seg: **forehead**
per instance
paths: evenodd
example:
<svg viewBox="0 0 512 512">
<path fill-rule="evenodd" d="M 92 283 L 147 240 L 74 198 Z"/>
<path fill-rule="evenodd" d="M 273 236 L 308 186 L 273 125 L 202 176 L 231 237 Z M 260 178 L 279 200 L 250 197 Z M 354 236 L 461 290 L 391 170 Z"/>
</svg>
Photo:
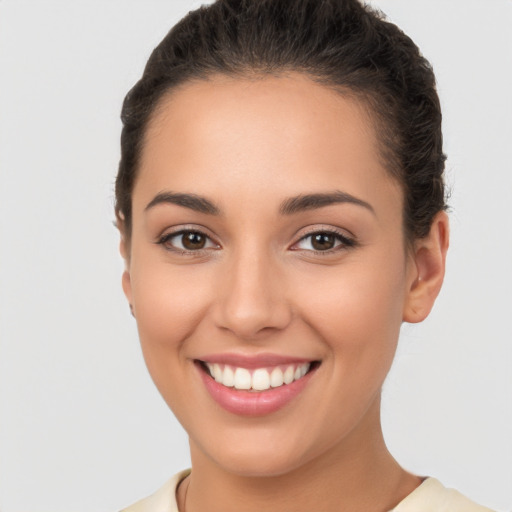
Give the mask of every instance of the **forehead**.
<svg viewBox="0 0 512 512">
<path fill-rule="evenodd" d="M 280 197 L 332 189 L 341 189 L 346 192 L 369 197 L 376 196 L 386 190 L 401 202 L 399 187 L 382 165 L 375 128 L 365 104 L 350 96 L 341 94 L 300 74 L 292 74 L 285 76 L 268 76 L 249 79 L 220 76 L 185 84 L 167 94 L 156 109 L 146 131 L 138 179 L 135 188 L 150 200 L 149 194 L 168 189 L 218 196 L 236 190 L 242 195 L 243 191 Z"/>
</svg>

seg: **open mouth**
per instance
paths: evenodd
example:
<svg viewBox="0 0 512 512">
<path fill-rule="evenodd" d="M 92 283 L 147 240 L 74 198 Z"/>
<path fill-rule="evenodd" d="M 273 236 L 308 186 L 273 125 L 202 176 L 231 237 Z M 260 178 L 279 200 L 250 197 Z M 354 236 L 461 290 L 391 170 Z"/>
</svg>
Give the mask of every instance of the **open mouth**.
<svg viewBox="0 0 512 512">
<path fill-rule="evenodd" d="M 218 383 L 228 388 L 233 388 L 237 390 L 241 390 L 259 392 L 288 385 L 301 379 L 320 365 L 320 361 L 314 361 L 303 363 L 292 363 L 268 367 L 249 369 L 226 364 L 213 363 L 197 360 L 197 362 L 203 371 Z"/>
</svg>

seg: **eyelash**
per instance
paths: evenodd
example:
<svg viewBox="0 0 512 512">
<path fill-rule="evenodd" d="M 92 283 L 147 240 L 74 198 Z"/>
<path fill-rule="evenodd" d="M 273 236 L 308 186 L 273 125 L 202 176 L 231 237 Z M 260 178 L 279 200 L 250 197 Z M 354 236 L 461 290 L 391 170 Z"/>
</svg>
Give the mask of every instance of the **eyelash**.
<svg viewBox="0 0 512 512">
<path fill-rule="evenodd" d="M 296 242 L 292 245 L 297 245 L 301 242 L 316 235 L 321 235 L 334 236 L 336 240 L 339 244 L 330 249 L 325 250 L 305 249 L 291 249 L 295 251 L 305 250 L 307 252 L 322 256 L 327 256 L 339 251 L 353 248 L 358 245 L 357 241 L 343 233 L 331 228 L 331 229 L 320 230 L 318 229 L 305 234 Z M 183 255 L 188 255 L 197 256 L 205 253 L 203 252 L 212 248 L 203 248 L 195 250 L 190 250 L 182 249 L 166 245 L 171 239 L 188 234 L 195 234 L 204 237 L 208 241 L 218 246 L 206 233 L 196 229 L 183 229 L 178 231 L 164 234 L 157 240 L 156 244 L 161 245 L 167 250 Z"/>
<path fill-rule="evenodd" d="M 202 236 L 206 239 L 206 243 L 210 242 L 218 246 L 215 242 L 213 242 L 210 236 L 200 230 L 196 229 L 181 229 L 181 230 L 164 234 L 165 235 L 160 236 L 156 243 L 163 246 L 165 250 L 171 251 L 177 253 L 181 255 L 190 255 L 195 256 L 203 254 L 205 250 L 209 250 L 211 248 L 204 248 L 193 250 L 182 249 L 166 245 L 171 239 L 179 237 L 188 234 L 193 234 Z"/>
<path fill-rule="evenodd" d="M 348 236 L 344 233 L 331 228 L 329 229 L 315 229 L 303 235 L 297 242 L 293 244 L 295 246 L 304 241 L 316 235 L 321 235 L 334 236 L 335 242 L 339 242 L 339 244 L 330 249 L 324 250 L 309 249 L 304 251 L 321 256 L 329 256 L 339 251 L 353 248 L 359 245 L 355 239 Z M 294 249 L 293 250 L 299 251 L 302 249 Z"/>
</svg>

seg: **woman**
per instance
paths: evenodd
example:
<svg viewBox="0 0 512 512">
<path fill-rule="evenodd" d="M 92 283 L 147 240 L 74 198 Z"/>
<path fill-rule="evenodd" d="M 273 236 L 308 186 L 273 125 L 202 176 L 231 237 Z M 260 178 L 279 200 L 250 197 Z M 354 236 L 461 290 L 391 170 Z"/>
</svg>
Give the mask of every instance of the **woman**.
<svg viewBox="0 0 512 512">
<path fill-rule="evenodd" d="M 440 110 L 433 72 L 409 37 L 355 0 L 271 0 L 249 1 L 222 0 L 187 15 L 166 37 L 152 54 L 141 79 L 126 97 L 123 109 L 122 155 L 116 186 L 116 211 L 124 261 L 123 288 L 136 319 L 145 360 L 154 383 L 189 435 L 193 470 L 180 473 L 154 495 L 125 510 L 155 511 L 307 510 L 336 511 L 487 510 L 434 480 L 410 474 L 399 466 L 385 446 L 380 423 L 380 392 L 394 355 L 402 322 L 418 323 L 428 316 L 443 282 L 448 241 Z"/>
</svg>

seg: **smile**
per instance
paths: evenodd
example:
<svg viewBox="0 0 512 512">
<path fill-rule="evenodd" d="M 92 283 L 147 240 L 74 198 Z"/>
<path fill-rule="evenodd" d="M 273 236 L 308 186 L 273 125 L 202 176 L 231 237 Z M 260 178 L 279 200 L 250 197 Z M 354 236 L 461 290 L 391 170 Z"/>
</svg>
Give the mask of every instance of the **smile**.
<svg viewBox="0 0 512 512">
<path fill-rule="evenodd" d="M 212 357 L 207 360 L 195 360 L 196 367 L 208 393 L 215 402 L 228 412 L 244 416 L 261 416 L 276 412 L 294 400 L 308 385 L 321 363 L 320 361 L 294 360 L 273 356 L 265 356 L 254 358 L 245 358 L 238 356 L 228 356 L 224 355 Z"/>
<path fill-rule="evenodd" d="M 311 363 L 295 364 L 290 364 L 286 366 L 277 366 L 273 368 L 258 368 L 251 370 L 241 367 L 235 367 L 228 365 L 222 365 L 215 363 L 205 363 L 211 376 L 219 383 L 226 387 L 242 390 L 262 391 L 287 385 L 304 377 L 311 367 Z"/>
</svg>

